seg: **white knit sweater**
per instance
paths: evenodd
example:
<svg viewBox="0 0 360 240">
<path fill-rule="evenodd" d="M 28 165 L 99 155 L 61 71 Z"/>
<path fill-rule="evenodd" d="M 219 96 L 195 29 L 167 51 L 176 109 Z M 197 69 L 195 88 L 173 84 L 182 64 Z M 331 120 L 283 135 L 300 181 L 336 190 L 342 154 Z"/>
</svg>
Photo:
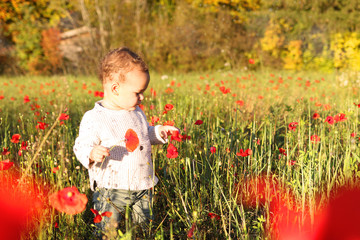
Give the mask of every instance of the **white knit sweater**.
<svg viewBox="0 0 360 240">
<path fill-rule="evenodd" d="M 144 113 L 138 106 L 134 111 L 120 110 L 113 110 L 103 107 L 100 101 L 95 103 L 95 107 L 91 110 L 85 113 L 80 124 L 79 135 L 76 139 L 75 144 L 73 149 L 77 158 L 84 167 L 88 169 L 91 189 L 94 190 L 94 180 L 99 188 L 137 190 L 149 189 L 157 184 L 158 180 L 154 174 L 151 156 L 151 144 L 162 144 L 168 142 L 162 138 L 158 132 L 158 126 L 149 126 Z M 92 149 L 95 145 L 100 145 L 112 149 L 109 156 L 101 163 L 96 163 L 89 165 L 89 156 Z M 139 146 L 132 152 L 128 152 L 125 146 L 125 133 L 130 128 L 136 132 L 139 139 Z"/>
</svg>

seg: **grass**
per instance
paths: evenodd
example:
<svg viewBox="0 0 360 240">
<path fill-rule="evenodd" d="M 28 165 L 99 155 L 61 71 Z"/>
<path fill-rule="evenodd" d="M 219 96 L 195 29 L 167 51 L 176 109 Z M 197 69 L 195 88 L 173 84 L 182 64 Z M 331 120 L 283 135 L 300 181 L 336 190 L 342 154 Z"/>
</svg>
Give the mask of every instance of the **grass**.
<svg viewBox="0 0 360 240">
<path fill-rule="evenodd" d="M 172 120 L 182 133 L 191 136 L 190 140 L 172 143 L 178 148 L 179 156 L 170 160 L 166 156 L 166 146 L 153 146 L 153 154 L 155 173 L 160 180 L 154 190 L 154 206 L 155 218 L 151 227 L 143 233 L 135 233 L 135 228 L 128 218 L 122 222 L 118 238 L 131 238 L 136 236 L 148 239 L 185 239 L 190 229 L 194 227 L 193 238 L 198 239 L 265 239 L 270 237 L 272 209 L 268 198 L 264 203 L 257 197 L 255 206 L 249 206 L 242 196 L 251 193 L 249 180 L 254 177 L 266 176 L 268 182 L 277 181 L 288 194 L 294 194 L 293 206 L 301 212 L 300 222 L 309 216 L 313 219 L 319 209 L 325 205 L 336 187 L 344 185 L 356 185 L 359 174 L 359 136 L 352 137 L 351 133 L 358 132 L 358 108 L 354 103 L 359 104 L 357 81 L 349 76 L 347 86 L 342 86 L 335 74 L 276 72 L 222 72 L 171 76 L 152 75 L 150 85 L 145 94 L 144 109 L 149 121 L 153 115 L 160 118 L 159 124 Z M 88 110 L 101 98 L 93 96 L 95 91 L 101 91 L 101 84 L 93 77 L 54 76 L 50 77 L 1 77 L 0 104 L 0 149 L 7 148 L 10 155 L 0 155 L 1 160 L 9 159 L 15 163 L 14 167 L 0 174 L 17 170 L 24 175 L 36 177 L 51 192 L 70 186 L 75 186 L 88 196 L 89 201 L 85 212 L 72 216 L 59 212 L 49 207 L 46 211 L 50 217 L 41 221 L 41 227 L 31 237 L 38 239 L 91 239 L 94 230 L 91 197 L 87 171 L 76 159 L 72 150 L 82 116 Z M 28 141 L 28 149 L 19 156 L 20 145 L 10 142 L 12 135 L 17 133 L 21 135 L 21 141 Z M 324 122 L 327 116 L 334 116 L 343 112 L 347 119 L 332 125 Z M 60 125 L 56 120 L 60 113 L 67 113 L 71 118 Z M 238 156 L 240 150 L 252 149 L 252 155 L 244 157 Z M 175 107 L 164 115 L 163 108 L 169 102 Z M 50 125 L 43 130 L 36 127 L 40 121 Z M 292 122 L 299 123 L 294 131 L 289 130 L 288 124 Z M 320 137 L 319 143 L 313 143 L 311 138 L 314 134 Z M 29 96 L 30 102 L 23 103 L 25 94 Z M 214 213 L 221 218 L 211 218 L 208 213 Z M 320 118 L 313 119 L 314 112 L 319 113 Z M 203 120 L 203 124 L 195 125 L 195 120 Z M 60 169 L 55 173 L 51 170 L 57 165 Z M 156 96 L 150 94 L 150 88 L 156 91 Z M 279 148 L 285 149 L 286 155 L 280 153 Z M 217 148 L 215 153 L 210 152 L 211 147 Z"/>
</svg>

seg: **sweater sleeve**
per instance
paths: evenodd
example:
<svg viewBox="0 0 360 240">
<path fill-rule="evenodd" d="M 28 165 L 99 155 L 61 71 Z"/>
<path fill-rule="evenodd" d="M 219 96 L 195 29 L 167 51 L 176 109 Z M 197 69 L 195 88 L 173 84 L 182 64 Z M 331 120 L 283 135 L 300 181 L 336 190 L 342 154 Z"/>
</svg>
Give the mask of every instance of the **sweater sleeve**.
<svg viewBox="0 0 360 240">
<path fill-rule="evenodd" d="M 81 121 L 79 130 L 79 134 L 75 141 L 75 144 L 73 148 L 75 154 L 77 158 L 85 168 L 89 169 L 89 159 L 90 153 L 93 147 L 100 144 L 100 140 L 97 133 L 97 129 L 96 123 L 89 112 L 88 112 L 86 113 L 85 113 Z"/>
<path fill-rule="evenodd" d="M 150 141 L 151 145 L 162 144 L 167 143 L 168 141 L 168 139 L 164 139 L 160 136 L 159 129 L 159 128 L 161 125 L 152 126 L 148 125 L 148 129 Z"/>
</svg>

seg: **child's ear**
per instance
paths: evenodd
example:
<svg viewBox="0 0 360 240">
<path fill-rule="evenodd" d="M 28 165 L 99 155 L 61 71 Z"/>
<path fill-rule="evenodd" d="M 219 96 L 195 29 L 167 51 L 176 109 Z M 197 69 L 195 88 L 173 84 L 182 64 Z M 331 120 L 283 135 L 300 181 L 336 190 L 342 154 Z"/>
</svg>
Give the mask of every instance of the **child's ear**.
<svg viewBox="0 0 360 240">
<path fill-rule="evenodd" d="M 118 82 L 115 82 L 111 84 L 111 92 L 116 95 L 119 95 L 119 86 Z"/>
</svg>

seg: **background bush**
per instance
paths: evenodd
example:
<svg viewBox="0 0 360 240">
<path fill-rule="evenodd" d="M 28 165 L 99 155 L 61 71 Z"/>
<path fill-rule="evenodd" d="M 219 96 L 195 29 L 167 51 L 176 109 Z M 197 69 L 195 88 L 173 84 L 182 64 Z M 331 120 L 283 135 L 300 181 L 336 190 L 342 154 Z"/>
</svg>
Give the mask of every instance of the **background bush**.
<svg viewBox="0 0 360 240">
<path fill-rule="evenodd" d="M 57 73 L 81 73 L 90 74 L 95 73 L 97 61 L 110 49 L 125 45 L 143 54 L 153 69 L 159 72 L 187 72 L 195 70 L 212 70 L 249 67 L 248 61 L 251 57 L 256 63 L 251 68 L 269 67 L 279 69 L 332 71 L 339 68 L 357 72 L 360 65 L 359 50 L 360 41 L 359 30 L 360 3 L 355 0 L 317 0 L 287 1 L 271 0 L 265 1 L 257 0 L 235 1 L 223 0 L 181 0 L 93 1 L 81 0 L 74 2 L 64 0 L 48 1 L 17 0 L 0 2 L 0 54 L 3 67 L 10 63 L 11 67 L 1 68 L 2 72 L 42 74 Z M 56 43 L 62 32 L 84 26 L 94 30 L 90 34 L 91 41 L 80 42 L 82 50 L 76 63 L 62 58 L 61 52 L 49 51 L 49 47 L 56 49 L 56 46 L 46 44 L 50 38 Z"/>
</svg>

